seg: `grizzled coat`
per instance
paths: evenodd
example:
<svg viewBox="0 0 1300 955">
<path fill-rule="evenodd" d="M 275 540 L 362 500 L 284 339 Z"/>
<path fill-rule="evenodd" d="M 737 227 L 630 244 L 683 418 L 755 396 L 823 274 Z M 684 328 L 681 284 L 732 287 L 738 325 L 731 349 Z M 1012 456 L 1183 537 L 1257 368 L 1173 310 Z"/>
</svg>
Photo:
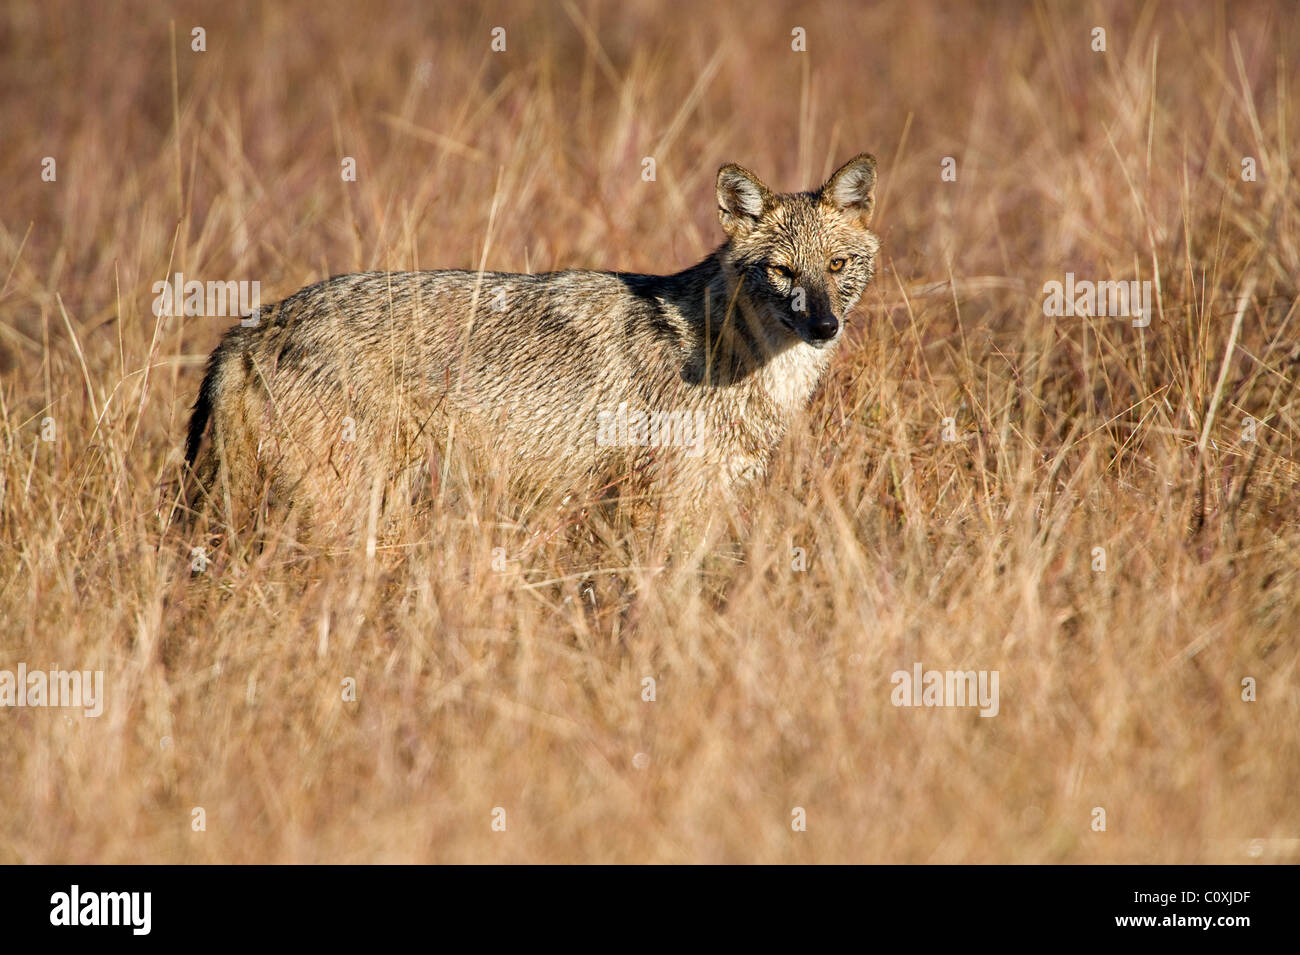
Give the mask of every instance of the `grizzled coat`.
<svg viewBox="0 0 1300 955">
<path fill-rule="evenodd" d="M 255 327 L 234 327 L 211 355 L 191 421 L 186 451 L 192 503 L 246 507 L 267 499 L 338 517 L 355 507 L 407 504 L 446 478 L 486 470 L 524 486 L 591 492 L 610 487 L 695 509 L 729 497 L 765 472 L 769 456 L 814 390 L 841 335 L 843 320 L 873 276 L 878 240 L 867 228 L 874 204 L 875 161 L 863 154 L 847 163 L 816 193 L 775 194 L 739 165 L 724 166 L 716 178 L 719 216 L 728 240 L 701 263 L 667 277 L 577 270 L 530 275 L 472 271 L 370 272 L 332 277 L 261 310 Z M 601 423 L 639 421 L 638 414 L 674 414 L 691 426 L 657 442 L 636 426 L 602 430 Z"/>
</svg>

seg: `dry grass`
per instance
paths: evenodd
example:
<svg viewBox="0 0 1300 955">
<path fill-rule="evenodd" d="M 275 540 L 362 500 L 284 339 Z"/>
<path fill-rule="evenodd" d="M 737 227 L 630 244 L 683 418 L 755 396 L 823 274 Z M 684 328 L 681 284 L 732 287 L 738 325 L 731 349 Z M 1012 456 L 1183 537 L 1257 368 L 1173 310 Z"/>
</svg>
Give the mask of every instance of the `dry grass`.
<svg viewBox="0 0 1300 955">
<path fill-rule="evenodd" d="M 51 709 L 0 709 L 0 862 L 575 861 L 1236 862 L 1246 840 L 1300 836 L 1300 744 L 1297 413 L 1300 23 L 1286 4 L 1041 4 L 1015 9 L 930 4 L 695 6 L 577 2 L 540 11 L 525 3 L 490 7 L 9 3 L 0 17 L 0 171 L 0 666 L 103 668 L 108 701 L 98 720 Z M 739 160 L 782 189 L 806 188 L 861 148 L 880 158 L 882 265 L 827 379 L 752 506 L 723 518 L 707 547 L 656 566 L 634 533 L 602 542 L 546 513 L 519 524 L 491 483 L 376 554 L 315 552 L 282 534 L 264 551 L 233 541 L 200 576 L 164 522 L 202 361 L 228 320 L 154 320 L 151 284 L 176 271 L 202 279 L 259 279 L 267 302 L 329 274 L 376 267 L 612 268 L 665 272 L 691 265 L 719 240 L 711 184 L 720 163 Z M 914 663 L 1000 671 L 1001 713 L 892 707 L 889 675 Z M 1042 283 L 1078 277 L 1159 281 L 1153 322 L 1043 316 Z M 1261 859 L 1295 858 L 1294 843 L 1273 842 Z M 507 53 L 490 53 L 490 28 L 507 27 Z M 341 157 L 357 158 L 359 182 L 341 182 Z M 41 157 L 57 157 L 57 183 L 40 181 Z M 808 30 L 808 54 L 790 51 L 792 27 Z M 189 51 L 192 26 L 206 28 L 208 52 Z M 1108 52 L 1089 49 L 1094 25 L 1107 27 Z M 940 181 L 942 157 L 957 158 L 958 181 Z M 641 157 L 657 159 L 657 182 L 641 182 Z M 1258 182 L 1241 181 L 1242 156 L 1257 160 Z M 1246 415 L 1260 421 L 1257 443 L 1241 440 Z M 792 807 L 807 809 L 807 832 L 791 831 Z M 1258 702 L 1241 701 L 1242 678 L 1258 681 Z M 1094 806 L 1107 810 L 1108 831 L 1090 829 Z M 657 680 L 657 701 L 641 701 L 642 678 Z M 508 810 L 504 834 L 489 827 L 496 806 Z M 807 571 L 792 571 L 792 547 L 806 549 Z"/>
</svg>

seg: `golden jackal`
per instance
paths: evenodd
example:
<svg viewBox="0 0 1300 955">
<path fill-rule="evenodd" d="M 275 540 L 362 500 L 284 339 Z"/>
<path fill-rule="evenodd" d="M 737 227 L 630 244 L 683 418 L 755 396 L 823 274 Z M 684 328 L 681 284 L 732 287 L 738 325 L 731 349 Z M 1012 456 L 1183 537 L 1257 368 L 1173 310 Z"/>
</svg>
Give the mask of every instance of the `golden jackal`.
<svg viewBox="0 0 1300 955">
<path fill-rule="evenodd" d="M 846 317 L 873 276 L 878 240 L 868 229 L 874 205 L 875 160 L 864 153 L 847 162 L 816 192 L 776 194 L 740 165 L 724 165 L 716 179 L 719 218 L 728 239 L 702 262 L 670 276 L 581 271 L 523 274 L 466 271 L 368 272 L 335 277 L 306 288 L 229 331 L 210 357 L 188 431 L 191 502 L 281 502 L 337 515 L 358 503 L 384 509 L 417 498 L 445 477 L 454 458 L 457 476 L 481 467 L 533 486 L 646 493 L 689 511 L 727 497 L 764 472 L 769 456 L 823 374 Z"/>
</svg>

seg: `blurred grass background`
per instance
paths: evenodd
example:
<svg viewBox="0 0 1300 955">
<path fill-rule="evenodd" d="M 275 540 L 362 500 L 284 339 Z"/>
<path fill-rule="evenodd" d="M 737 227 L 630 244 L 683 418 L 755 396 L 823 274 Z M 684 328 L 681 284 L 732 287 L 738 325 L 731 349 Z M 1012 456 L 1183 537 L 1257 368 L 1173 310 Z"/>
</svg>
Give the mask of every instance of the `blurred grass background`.
<svg viewBox="0 0 1300 955">
<path fill-rule="evenodd" d="M 82 3 L 6 3 L 0 19 L 0 668 L 103 668 L 108 699 L 98 720 L 54 709 L 0 709 L 0 862 L 578 861 L 733 862 L 1294 862 L 1300 827 L 1296 426 L 1300 20 L 1293 4 L 571 3 L 416 4 Z M 152 284 L 178 271 L 198 280 L 258 280 L 268 303 L 326 275 L 368 268 L 681 270 L 720 243 L 712 181 L 721 163 L 739 161 L 783 191 L 814 187 L 845 158 L 865 149 L 879 158 L 880 269 L 803 424 L 785 442 L 766 487 L 693 557 L 655 565 L 634 534 L 606 543 L 508 519 L 486 475 L 482 495 L 377 554 L 313 552 L 293 544 L 219 554 L 201 576 L 163 526 L 202 362 L 230 319 L 154 319 Z M 1001 713 L 892 707 L 889 675 L 913 665 L 1000 671 Z M 1158 302 L 1149 328 L 1111 317 L 1045 318 L 1042 284 L 1077 278 L 1153 281 Z M 356 158 L 358 181 L 341 181 L 342 157 Z M 791 831 L 792 808 L 807 810 L 807 832 Z"/>
</svg>

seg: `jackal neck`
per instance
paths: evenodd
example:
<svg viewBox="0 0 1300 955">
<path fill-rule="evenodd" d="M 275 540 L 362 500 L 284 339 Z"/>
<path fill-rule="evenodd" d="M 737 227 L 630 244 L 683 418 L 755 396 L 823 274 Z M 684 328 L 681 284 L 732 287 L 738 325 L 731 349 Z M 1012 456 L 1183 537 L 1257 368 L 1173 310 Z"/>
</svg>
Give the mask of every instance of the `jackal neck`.
<svg viewBox="0 0 1300 955">
<path fill-rule="evenodd" d="M 768 328 L 752 306 L 740 280 L 724 264 L 727 247 L 723 246 L 697 265 L 669 278 L 684 307 L 677 309 L 691 356 L 687 363 L 688 380 L 707 387 L 744 387 L 758 391 L 783 413 L 792 413 L 806 404 L 829 363 L 834 346 L 816 348 L 805 343 L 783 328 Z"/>
</svg>

